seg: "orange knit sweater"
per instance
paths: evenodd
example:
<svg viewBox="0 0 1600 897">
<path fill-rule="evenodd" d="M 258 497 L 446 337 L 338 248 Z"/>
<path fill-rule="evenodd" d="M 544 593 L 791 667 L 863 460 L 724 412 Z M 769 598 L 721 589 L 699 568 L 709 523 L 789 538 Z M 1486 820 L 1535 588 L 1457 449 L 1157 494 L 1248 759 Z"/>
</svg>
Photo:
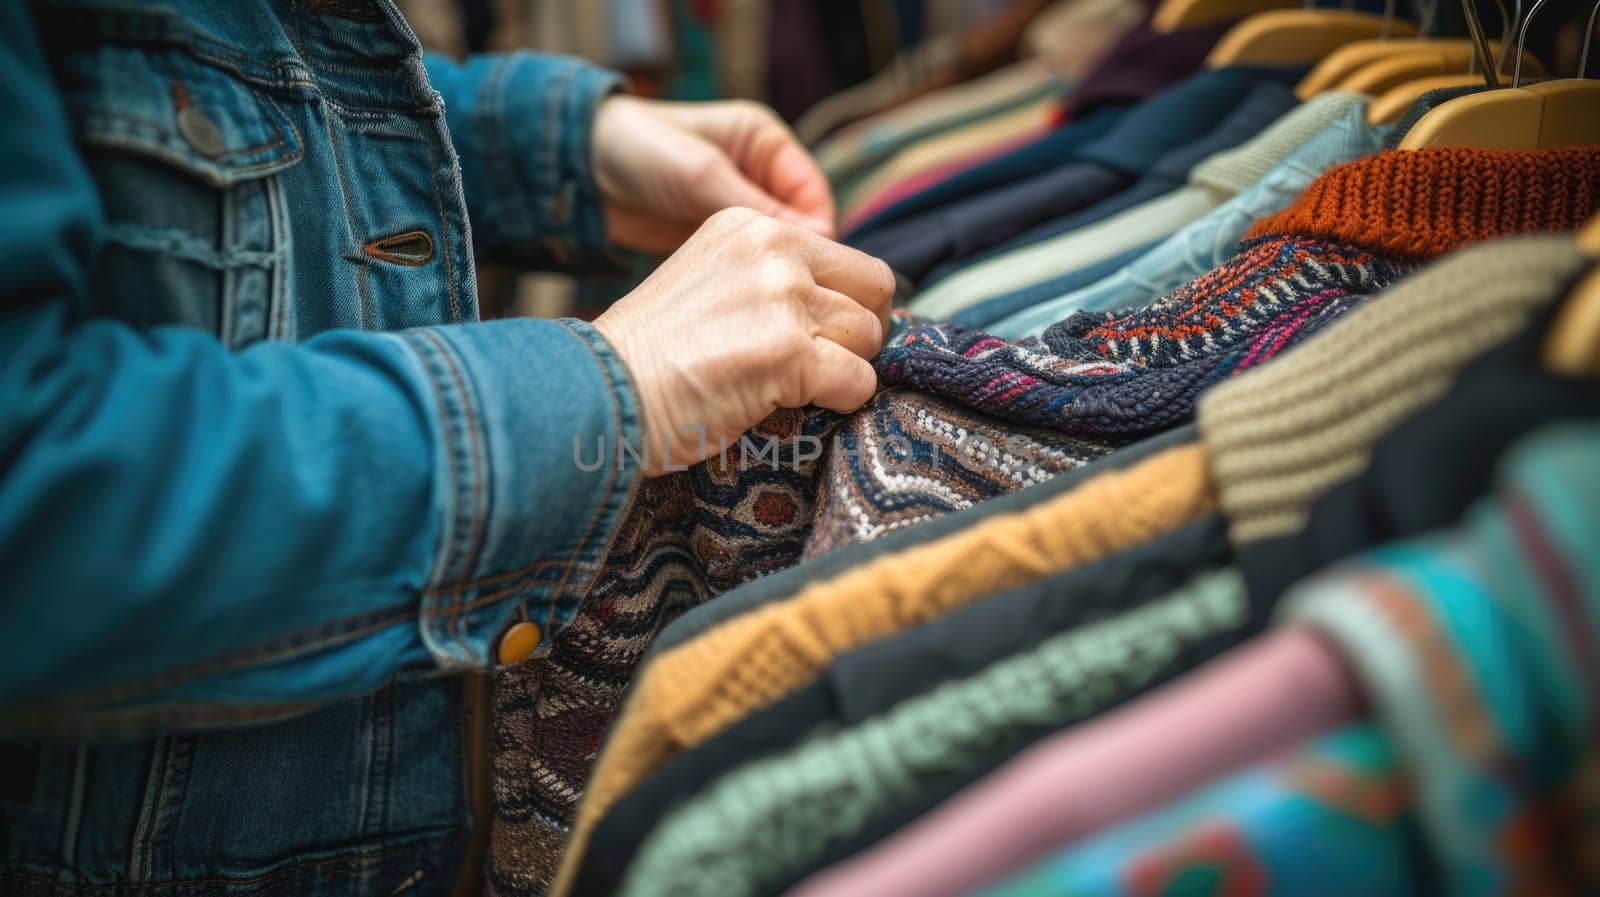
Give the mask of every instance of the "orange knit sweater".
<svg viewBox="0 0 1600 897">
<path fill-rule="evenodd" d="M 970 529 L 884 557 L 803 589 L 793 598 L 751 611 L 661 655 L 645 667 L 621 716 L 608 737 L 589 784 L 551 895 L 565 895 L 594 825 L 619 798 L 656 768 L 754 711 L 771 704 L 818 677 L 837 654 L 942 615 L 979 598 L 1112 553 L 1176 528 L 1214 509 L 1203 449 L 1197 444 L 1167 450 L 1128 469 L 1104 474 L 1036 507 L 990 519 Z"/>
<path fill-rule="evenodd" d="M 1328 238 L 1393 255 L 1415 258 L 1436 256 L 1473 242 L 1515 234 L 1577 229 L 1600 207 L 1600 147 L 1575 147 L 1534 151 L 1506 151 L 1456 147 L 1387 151 L 1335 167 L 1316 179 L 1288 209 L 1258 221 L 1244 239 L 1273 235 Z"/>
</svg>

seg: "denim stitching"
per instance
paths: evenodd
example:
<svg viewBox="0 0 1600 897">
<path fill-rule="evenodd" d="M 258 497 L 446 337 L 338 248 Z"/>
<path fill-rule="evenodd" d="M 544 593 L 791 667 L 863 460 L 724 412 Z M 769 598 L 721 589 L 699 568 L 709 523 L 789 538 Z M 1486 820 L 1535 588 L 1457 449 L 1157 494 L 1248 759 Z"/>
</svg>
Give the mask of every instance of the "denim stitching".
<svg viewBox="0 0 1600 897">
<path fill-rule="evenodd" d="M 200 888 L 257 885 L 274 888 L 279 880 L 296 880 L 321 873 L 314 871 L 333 866 L 346 866 L 353 872 L 357 868 L 370 868 L 373 864 L 402 853 L 416 853 L 419 841 L 433 842 L 422 849 L 449 857 L 461 852 L 451 847 L 465 838 L 460 825 L 447 828 L 423 828 L 407 832 L 404 843 L 379 843 L 331 856 L 297 862 L 289 866 L 250 876 L 189 878 L 179 881 L 151 883 L 137 889 L 138 893 L 161 894 L 193 894 Z M 23 869 L 7 868 L 0 872 L 0 885 L 10 880 L 23 879 L 42 883 L 54 893 L 97 893 L 102 892 L 127 893 L 128 883 L 87 884 L 76 880 L 67 882 L 57 876 Z"/>
<path fill-rule="evenodd" d="M 499 238 L 514 240 L 534 239 L 536 226 L 527 219 L 526 210 L 515 198 L 520 196 L 530 200 L 526 186 L 520 183 L 509 123 L 510 113 L 505 100 L 510 71 L 517 59 L 509 55 L 487 73 L 480 84 L 475 110 L 474 127 L 481 131 L 485 146 L 482 162 L 491 187 L 487 206 Z"/>
<path fill-rule="evenodd" d="M 280 253 L 249 250 L 226 251 L 217 249 L 210 243 L 188 232 L 174 229 L 156 229 L 134 224 L 118 223 L 106 227 L 105 236 L 107 240 L 135 250 L 168 256 L 221 270 L 231 270 L 245 267 L 270 269 L 279 261 Z"/>
<path fill-rule="evenodd" d="M 402 605 L 345 618 L 304 629 L 258 647 L 185 666 L 144 680 L 83 691 L 52 700 L 56 707 L 80 705 L 133 698 L 141 694 L 203 676 L 261 663 L 285 660 L 309 650 L 319 650 L 412 619 L 414 614 L 412 602 Z M 3 718 L 21 715 L 7 714 Z"/>
<path fill-rule="evenodd" d="M 450 348 L 437 334 L 427 331 L 418 331 L 422 337 L 434 342 L 461 398 L 461 403 L 467 417 L 467 429 L 471 450 L 469 457 L 480 466 L 476 476 L 472 476 L 473 522 L 468 551 L 459 568 L 461 572 L 445 622 L 445 630 L 455 636 L 465 656 L 471 658 L 471 649 L 466 640 L 454 632 L 455 618 L 465 590 L 464 582 L 474 571 L 480 555 L 486 527 L 488 511 L 487 481 L 492 469 L 492 459 L 488 458 L 487 444 L 479 440 L 482 434 L 475 405 L 464 376 Z M 458 565 L 452 561 L 450 567 L 455 570 Z"/>
<path fill-rule="evenodd" d="M 479 447 L 478 438 L 480 433 L 475 408 L 451 351 L 437 335 L 425 331 L 421 334 L 435 343 L 435 347 L 453 382 L 467 416 L 467 432 L 472 451 L 468 454 L 471 460 L 485 465 L 484 473 L 469 477 L 472 483 L 472 526 L 465 553 L 452 549 L 447 559 L 446 571 L 460 571 L 455 586 L 448 590 L 450 597 L 443 628 L 445 634 L 455 638 L 465 654 L 471 656 L 470 647 L 454 633 L 454 619 L 464 591 L 463 583 L 475 568 L 482 541 L 488 505 L 483 496 L 487 472 L 486 452 Z M 471 463 L 463 466 L 464 471 L 470 473 L 473 467 Z"/>
<path fill-rule="evenodd" d="M 423 364 L 426 380 L 434 397 L 447 450 L 447 463 L 450 479 L 448 493 L 451 499 L 441 529 L 438 551 L 428 578 L 429 585 L 423 593 L 418 624 L 431 634 L 440 612 L 436 599 L 443 595 L 451 595 L 454 590 L 443 584 L 455 575 L 455 559 L 458 554 L 454 544 L 459 537 L 462 497 L 465 486 L 460 481 L 465 466 L 451 456 L 462 448 L 460 439 L 454 438 L 453 429 L 458 422 L 448 404 L 443 388 L 445 384 L 434 359 L 435 344 L 430 340 L 415 339 L 407 341 L 414 346 L 418 358 Z"/>
<path fill-rule="evenodd" d="M 194 702 L 137 706 L 112 710 L 95 710 L 62 717 L 40 712 L 7 713 L 0 717 L 0 728 L 6 735 L 40 733 L 75 741 L 123 737 L 157 729 L 194 725 L 212 725 L 221 726 L 278 721 L 355 696 L 347 695 L 328 699 L 266 705 L 217 704 Z"/>
<path fill-rule="evenodd" d="M 615 491 L 620 473 L 620 464 L 613 463 L 610 468 L 606 486 L 596 507 L 592 513 L 583 534 L 575 546 L 570 560 L 556 586 L 550 591 L 545 618 L 544 631 L 550 634 L 556 606 L 562 598 L 578 558 L 605 514 Z M 622 435 L 622 416 L 621 403 L 611 367 L 589 342 L 564 322 L 557 321 L 559 325 L 572 334 L 592 357 L 606 377 L 607 394 L 612 400 L 611 404 L 613 432 Z M 582 586 L 587 586 L 587 576 Z"/>
<path fill-rule="evenodd" d="M 450 238 L 451 230 L 448 223 L 443 192 L 440 182 L 441 167 L 435 142 L 439 138 L 437 121 L 434 133 L 423 137 L 423 142 L 429 154 L 436 211 L 441 229 L 441 239 L 445 240 L 444 259 L 446 284 L 449 295 L 449 306 L 452 323 L 461 323 L 458 288 L 456 281 L 455 267 L 452 260 L 453 250 L 453 242 Z"/>
<path fill-rule="evenodd" d="M 475 609 L 514 594 L 526 587 L 526 580 L 540 571 L 548 569 L 560 569 L 562 580 L 569 576 L 572 568 L 587 568 L 594 565 L 594 561 L 586 561 L 576 557 L 582 550 L 581 540 L 572 557 L 565 559 L 542 559 L 511 571 L 480 577 L 464 584 L 462 588 L 475 589 L 514 581 L 513 585 L 486 596 L 482 596 L 462 606 L 466 610 Z M 621 386 L 612 368 L 581 333 L 562 321 L 553 322 L 575 336 L 585 348 L 598 362 L 611 389 L 614 428 L 620 433 L 622 428 L 621 402 L 615 397 Z M 607 492 L 614 491 L 617 476 L 621 472 L 613 467 L 607 487 Z M 450 590 L 452 586 L 435 586 L 428 589 L 429 594 Z M 586 575 L 593 576 L 593 570 Z"/>
<path fill-rule="evenodd" d="M 149 878 L 150 856 L 150 847 L 159 807 L 159 795 L 165 779 L 167 754 L 170 748 L 170 736 L 156 738 L 149 760 L 149 766 L 137 821 L 133 834 L 126 874 L 130 882 L 142 884 Z"/>
<path fill-rule="evenodd" d="M 540 171 L 528 171 L 528 176 L 534 179 L 533 199 L 544 211 L 544 220 L 551 225 L 543 232 L 546 240 L 559 240 L 570 238 L 568 222 L 557 215 L 559 198 L 566 179 L 562 166 L 563 154 L 560 135 L 565 134 L 563 109 L 565 99 L 579 70 L 578 65 L 570 65 L 552 79 L 542 144 L 544 156 L 540 161 Z"/>
</svg>

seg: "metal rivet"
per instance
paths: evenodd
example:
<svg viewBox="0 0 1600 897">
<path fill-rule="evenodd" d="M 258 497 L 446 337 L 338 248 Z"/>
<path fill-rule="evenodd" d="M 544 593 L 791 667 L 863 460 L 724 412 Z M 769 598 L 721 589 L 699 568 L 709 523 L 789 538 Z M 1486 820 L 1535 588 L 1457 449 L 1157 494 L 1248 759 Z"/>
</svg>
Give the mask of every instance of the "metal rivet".
<svg viewBox="0 0 1600 897">
<path fill-rule="evenodd" d="M 177 119 L 179 134 L 197 151 L 207 156 L 215 157 L 221 154 L 225 149 L 223 134 L 215 121 L 197 108 L 191 105 L 178 110 Z"/>
</svg>

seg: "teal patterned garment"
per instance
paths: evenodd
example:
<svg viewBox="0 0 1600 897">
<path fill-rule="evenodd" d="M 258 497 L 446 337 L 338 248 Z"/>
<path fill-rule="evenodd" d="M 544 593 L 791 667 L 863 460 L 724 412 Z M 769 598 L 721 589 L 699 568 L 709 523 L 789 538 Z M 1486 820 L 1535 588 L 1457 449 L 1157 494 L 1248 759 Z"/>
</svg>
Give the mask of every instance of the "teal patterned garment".
<svg viewBox="0 0 1600 897">
<path fill-rule="evenodd" d="M 1120 897 L 1309 897 L 1356 895 L 1363 897 L 1408 897 L 1425 893 L 1415 823 L 1407 808 L 1402 772 L 1382 735 L 1373 727 L 1360 725 L 1323 738 L 1289 758 L 1258 766 L 1199 791 L 1171 807 L 1098 836 L 1069 851 L 1042 862 L 981 895 L 985 897 L 1041 897 L 1058 895 Z"/>
<path fill-rule="evenodd" d="M 1600 427 L 1590 424 L 1543 431 L 1519 444 L 1505 462 L 1494 501 L 1480 503 L 1457 529 L 1440 537 L 1381 549 L 1357 564 L 1302 587 L 1286 607 L 1293 618 L 1317 625 L 1334 638 L 1357 670 L 1382 726 L 1415 781 L 1418 818 L 1441 875 L 1442 893 L 1457 897 L 1521 894 L 1557 897 L 1600 893 L 1600 652 Z"/>
<path fill-rule="evenodd" d="M 1286 761 L 1252 768 L 1146 817 L 1074 846 L 983 893 L 983 897 L 1395 897 L 1399 895 L 1580 897 L 1600 893 L 1600 512 L 1600 426 L 1589 424 L 1549 429 L 1520 443 L 1505 461 L 1494 497 L 1481 501 L 1456 528 L 1437 536 L 1381 548 L 1306 583 L 1284 598 L 1287 621 L 1324 631 L 1346 655 L 1374 709 L 1375 723 L 1329 735 Z"/>
</svg>

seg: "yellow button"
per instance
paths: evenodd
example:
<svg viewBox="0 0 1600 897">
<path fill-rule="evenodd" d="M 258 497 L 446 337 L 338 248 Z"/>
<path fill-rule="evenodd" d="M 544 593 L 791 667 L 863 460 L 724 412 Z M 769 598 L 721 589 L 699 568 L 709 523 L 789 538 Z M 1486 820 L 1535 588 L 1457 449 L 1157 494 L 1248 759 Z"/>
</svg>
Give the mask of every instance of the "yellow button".
<svg viewBox="0 0 1600 897">
<path fill-rule="evenodd" d="M 524 621 L 513 624 L 504 634 L 499 644 L 498 653 L 499 663 L 506 664 L 519 662 L 530 656 L 542 641 L 543 635 L 541 628 L 536 624 Z"/>
</svg>

